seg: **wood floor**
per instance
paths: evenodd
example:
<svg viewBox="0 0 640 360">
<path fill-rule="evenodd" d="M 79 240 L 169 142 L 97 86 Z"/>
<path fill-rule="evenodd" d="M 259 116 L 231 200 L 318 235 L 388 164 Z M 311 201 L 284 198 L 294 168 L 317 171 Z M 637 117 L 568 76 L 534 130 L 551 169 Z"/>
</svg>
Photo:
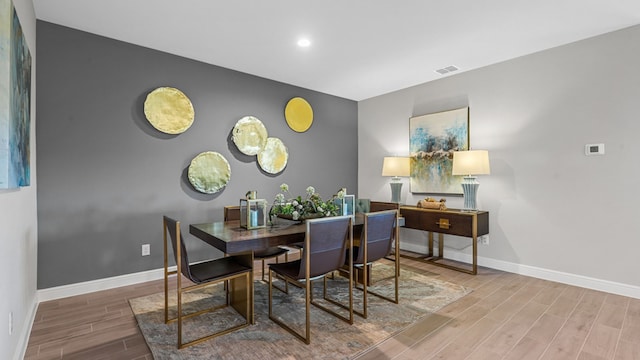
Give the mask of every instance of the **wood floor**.
<svg viewBox="0 0 640 360">
<path fill-rule="evenodd" d="M 443 280 L 467 286 L 474 290 L 471 294 L 427 317 L 364 354 L 358 359 L 394 359 L 398 360 L 419 359 L 574 359 L 586 360 L 607 359 L 640 359 L 640 300 L 483 268 L 474 276 L 402 258 L 402 267 Z M 162 280 L 46 302 L 39 305 L 24 359 L 153 359 L 138 327 L 127 300 L 162 291 Z"/>
</svg>

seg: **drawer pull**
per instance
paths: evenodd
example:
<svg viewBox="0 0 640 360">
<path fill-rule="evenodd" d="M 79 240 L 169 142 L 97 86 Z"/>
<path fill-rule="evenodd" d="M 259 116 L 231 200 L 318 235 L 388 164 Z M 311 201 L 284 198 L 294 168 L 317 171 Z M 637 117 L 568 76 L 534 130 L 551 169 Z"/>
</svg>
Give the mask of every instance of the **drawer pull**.
<svg viewBox="0 0 640 360">
<path fill-rule="evenodd" d="M 449 219 L 439 219 L 439 221 L 435 223 L 442 229 L 450 229 L 451 225 L 449 222 Z"/>
</svg>

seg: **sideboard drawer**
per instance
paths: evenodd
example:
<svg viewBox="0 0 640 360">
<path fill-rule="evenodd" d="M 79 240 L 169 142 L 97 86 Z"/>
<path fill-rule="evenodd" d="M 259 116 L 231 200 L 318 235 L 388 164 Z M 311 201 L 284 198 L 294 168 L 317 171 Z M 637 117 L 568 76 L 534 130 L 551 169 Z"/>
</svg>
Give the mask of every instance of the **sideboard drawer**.
<svg viewBox="0 0 640 360">
<path fill-rule="evenodd" d="M 476 226 L 477 232 L 476 236 L 484 235 L 489 233 L 488 220 L 488 212 L 484 211 L 470 212 L 465 212 L 458 210 L 440 210 L 424 209 L 415 207 L 403 206 L 400 211 L 405 220 L 405 227 L 420 230 L 467 237 L 473 237 L 474 223 L 474 217 L 478 220 Z"/>
</svg>

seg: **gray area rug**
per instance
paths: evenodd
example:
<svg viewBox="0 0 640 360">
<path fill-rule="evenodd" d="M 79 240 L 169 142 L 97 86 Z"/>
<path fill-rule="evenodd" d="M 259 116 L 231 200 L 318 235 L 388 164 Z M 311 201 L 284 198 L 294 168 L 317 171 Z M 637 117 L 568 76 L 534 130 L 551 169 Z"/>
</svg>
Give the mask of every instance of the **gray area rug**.
<svg viewBox="0 0 640 360">
<path fill-rule="evenodd" d="M 311 306 L 311 344 L 307 345 L 268 319 L 268 286 L 260 281 L 255 281 L 255 324 L 248 327 L 181 350 L 177 349 L 176 323 L 164 324 L 164 294 L 160 293 L 130 300 L 130 304 L 146 341 L 156 360 L 177 359 L 351 359 L 409 326 L 421 318 L 468 294 L 470 290 L 462 286 L 442 281 L 402 269 L 400 280 L 400 304 L 395 304 L 370 295 L 368 299 L 368 319 L 356 315 L 352 326 L 315 307 Z M 274 289 L 274 313 L 289 323 L 293 322 L 297 329 L 304 330 L 304 292 L 290 285 L 290 296 Z M 184 323 L 184 339 L 189 340 L 202 335 L 215 328 L 224 327 L 244 320 L 232 309 L 227 309 L 190 319 Z M 223 287 L 215 285 L 191 294 L 184 299 L 189 304 L 183 308 L 187 311 L 205 306 L 211 302 L 224 303 Z M 376 265 L 373 272 L 374 290 L 389 296 L 393 294 L 393 280 L 386 277 L 393 275 L 393 268 L 386 265 Z M 348 282 L 343 277 L 328 281 L 330 294 L 339 294 L 335 299 L 347 304 Z M 322 280 L 314 284 L 314 298 L 320 302 L 322 298 Z M 355 290 L 354 295 L 354 306 L 361 310 L 362 292 Z M 170 304 L 175 305 L 175 290 L 170 297 Z"/>
</svg>

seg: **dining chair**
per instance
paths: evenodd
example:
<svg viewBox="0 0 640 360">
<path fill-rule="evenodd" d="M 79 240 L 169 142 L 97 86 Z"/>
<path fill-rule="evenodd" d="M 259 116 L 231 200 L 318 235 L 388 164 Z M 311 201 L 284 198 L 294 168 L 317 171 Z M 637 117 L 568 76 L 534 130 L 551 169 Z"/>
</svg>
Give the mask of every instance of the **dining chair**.
<svg viewBox="0 0 640 360">
<path fill-rule="evenodd" d="M 164 265 L 164 311 L 165 323 L 177 322 L 177 347 L 181 349 L 248 326 L 253 320 L 253 257 L 251 252 L 191 264 L 180 228 L 180 222 L 163 215 Z M 185 319 L 213 312 L 231 306 L 246 320 L 239 324 L 215 331 L 208 335 L 183 343 L 183 323 Z M 229 286 L 224 288 L 225 302 L 212 307 L 188 313 L 183 313 L 183 295 L 188 292 L 221 282 L 225 283 L 229 282 Z M 177 316 L 169 319 L 169 279 L 170 275 L 175 275 L 177 283 L 176 289 L 177 297 Z M 177 270 L 168 271 L 168 244 L 170 238 Z M 183 286 L 182 280 L 183 276 L 194 285 Z"/>
<path fill-rule="evenodd" d="M 350 324 L 353 324 L 353 276 L 348 276 L 349 298 L 349 315 L 345 316 L 313 300 L 312 282 L 323 278 L 323 299 L 333 302 L 327 293 L 327 282 L 326 275 L 342 267 L 346 262 L 350 270 L 352 270 L 353 257 L 347 254 L 353 243 L 352 216 L 337 216 L 306 220 L 306 226 L 305 243 L 303 249 L 303 255 L 300 259 L 289 262 L 269 265 L 269 287 L 268 296 L 269 300 L 268 311 L 270 319 L 307 344 L 310 344 L 311 337 L 310 328 L 310 306 L 313 305 Z M 298 331 L 291 325 L 286 324 L 282 319 L 274 315 L 273 308 L 273 295 L 272 286 L 273 274 L 282 277 L 286 280 L 297 285 L 304 290 L 305 298 L 305 331 Z"/>
<path fill-rule="evenodd" d="M 355 211 L 357 213 L 365 213 L 370 212 L 370 199 L 366 198 L 358 198 L 357 200 L 356 198 Z"/>
<path fill-rule="evenodd" d="M 266 283 L 265 276 L 265 260 L 271 259 L 275 258 L 276 263 L 278 263 L 280 255 L 284 255 L 285 261 L 288 261 L 288 255 L 289 249 L 283 247 L 275 246 L 262 250 L 254 251 L 254 260 L 261 260 L 261 280 Z M 224 222 L 235 220 L 240 220 L 240 206 L 231 206 L 224 206 Z"/>
<path fill-rule="evenodd" d="M 355 287 L 363 292 L 363 307 L 362 311 L 354 309 L 353 312 L 365 318 L 368 316 L 367 309 L 368 302 L 367 295 L 371 294 L 386 300 L 397 304 L 399 301 L 399 288 L 400 260 L 399 256 L 393 256 L 394 266 L 394 297 L 390 297 L 373 291 L 369 288 L 370 276 L 374 268 L 373 263 L 382 259 L 388 259 L 388 257 L 393 251 L 393 247 L 399 249 L 399 231 L 397 226 L 399 214 L 399 210 L 385 210 L 364 214 L 364 223 L 358 244 L 354 241 L 352 256 L 352 265 L 354 270 L 353 274 L 358 273 L 362 280 L 362 289 L 356 283 Z M 343 304 L 338 304 L 344 308 L 347 307 Z"/>
</svg>

